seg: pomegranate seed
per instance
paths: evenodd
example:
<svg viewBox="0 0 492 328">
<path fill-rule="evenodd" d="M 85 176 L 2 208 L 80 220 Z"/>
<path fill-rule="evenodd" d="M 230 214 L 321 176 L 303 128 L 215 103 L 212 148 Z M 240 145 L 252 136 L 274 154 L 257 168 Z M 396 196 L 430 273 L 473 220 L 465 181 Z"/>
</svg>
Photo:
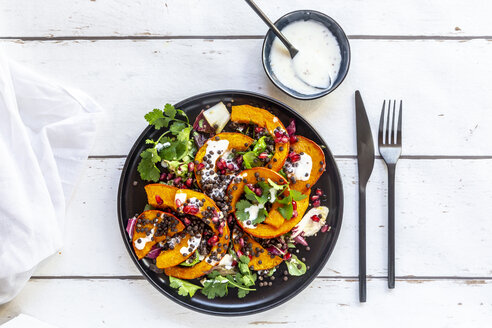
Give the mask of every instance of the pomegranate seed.
<svg viewBox="0 0 492 328">
<path fill-rule="evenodd" d="M 157 196 L 156 194 L 155 199 L 158 205 L 162 205 L 163 203 L 163 202 L 162 198 L 158 195 Z"/>
<path fill-rule="evenodd" d="M 282 133 L 279 131 L 275 131 L 274 135 L 275 135 L 276 138 L 281 138 L 282 137 Z"/>
<path fill-rule="evenodd" d="M 294 152 L 290 152 L 288 156 L 288 157 L 292 163 L 294 163 L 300 160 L 300 155 Z"/>
<path fill-rule="evenodd" d="M 285 136 L 284 135 L 281 139 L 281 143 L 288 143 L 289 141 L 289 137 Z"/>
<path fill-rule="evenodd" d="M 227 165 L 227 169 L 231 171 L 233 171 L 235 168 L 233 164 L 232 163 L 228 163 Z"/>
<path fill-rule="evenodd" d="M 219 218 L 216 216 L 215 215 L 212 219 L 212 221 L 215 225 L 216 224 L 219 222 Z"/>
<path fill-rule="evenodd" d="M 232 214 L 230 214 L 227 219 L 228 223 L 231 224 L 232 224 L 234 217 Z"/>
<path fill-rule="evenodd" d="M 168 173 L 167 176 L 167 180 L 172 180 L 174 178 L 174 174 L 172 173 Z"/>
<path fill-rule="evenodd" d="M 188 205 L 184 207 L 183 212 L 187 214 L 193 215 L 198 213 L 199 211 L 198 207 L 197 207 L 193 205 Z"/>
<path fill-rule="evenodd" d="M 168 173 L 163 173 L 160 175 L 160 180 L 163 181 L 161 180 L 166 180 L 167 174 Z"/>
<path fill-rule="evenodd" d="M 194 162 L 189 162 L 188 165 L 188 171 L 191 172 L 193 171 L 195 166 Z"/>
<path fill-rule="evenodd" d="M 226 170 L 224 169 L 219 172 L 223 175 L 227 174 L 226 173 Z"/>
<path fill-rule="evenodd" d="M 319 195 L 314 195 L 312 196 L 311 197 L 311 201 L 315 201 L 315 200 L 319 199 Z"/>
<path fill-rule="evenodd" d="M 312 205 L 314 206 L 312 207 L 319 207 L 320 205 L 320 200 L 319 199 L 315 201 L 314 201 Z"/>
<path fill-rule="evenodd" d="M 219 234 L 223 234 L 223 226 L 219 226 L 218 230 Z"/>
<path fill-rule="evenodd" d="M 236 252 L 239 258 L 240 257 L 244 255 L 241 250 L 237 250 Z"/>
<path fill-rule="evenodd" d="M 177 199 L 175 201 L 176 207 L 179 207 L 177 208 L 181 207 L 182 203 L 181 200 Z"/>
<path fill-rule="evenodd" d="M 297 210 L 297 202 L 293 200 L 292 202 L 293 208 L 293 210 Z"/>
<path fill-rule="evenodd" d="M 296 143 L 298 140 L 297 136 L 293 135 L 291 136 L 290 137 L 290 143 Z"/>
<path fill-rule="evenodd" d="M 289 260 L 291 258 L 291 254 L 290 253 L 286 253 L 283 257 L 284 260 Z"/>
<path fill-rule="evenodd" d="M 255 133 L 259 133 L 263 132 L 264 128 L 260 127 L 255 127 Z"/>
<path fill-rule="evenodd" d="M 235 160 L 239 167 L 240 165 L 241 167 L 241 165 L 243 162 L 243 157 L 241 156 L 237 156 Z"/>
<path fill-rule="evenodd" d="M 205 164 L 203 163 L 199 163 L 197 167 L 197 171 L 198 171 L 202 170 L 205 166 Z"/>
<path fill-rule="evenodd" d="M 292 218 L 296 218 L 298 215 L 298 214 L 297 210 L 293 210 L 293 213 Z"/>
<path fill-rule="evenodd" d="M 319 188 L 316 189 L 316 193 L 318 196 L 322 196 L 323 194 L 322 190 Z"/>
<path fill-rule="evenodd" d="M 319 222 L 320 220 L 320 219 L 317 215 L 313 215 L 311 218 L 311 220 L 315 222 Z"/>
<path fill-rule="evenodd" d="M 325 226 L 321 227 L 321 232 L 323 232 L 323 233 L 331 230 L 331 226 L 327 225 L 323 225 Z"/>
<path fill-rule="evenodd" d="M 181 177 L 178 177 L 173 180 L 173 181 L 175 185 L 178 185 L 181 181 Z"/>
<path fill-rule="evenodd" d="M 255 189 L 255 193 L 257 196 L 261 196 L 262 194 L 262 189 L 261 188 L 257 188 Z"/>
<path fill-rule="evenodd" d="M 209 240 L 208 238 L 207 244 L 209 245 L 213 245 L 217 243 L 219 239 L 217 235 L 212 236 Z"/>
<path fill-rule="evenodd" d="M 258 157 L 258 158 L 264 160 L 262 159 L 266 159 L 268 158 L 268 154 L 265 152 L 263 152 L 259 154 Z"/>
<path fill-rule="evenodd" d="M 252 191 L 256 190 L 255 189 L 253 185 L 251 184 L 247 184 L 247 187 Z"/>
<path fill-rule="evenodd" d="M 231 265 L 234 266 L 235 266 L 239 263 L 235 260 L 233 260 Z"/>
<path fill-rule="evenodd" d="M 187 187 L 191 187 L 193 182 L 193 180 L 191 177 L 187 179 L 185 183 Z"/>
<path fill-rule="evenodd" d="M 252 259 L 252 255 L 250 253 L 248 256 L 250 260 Z"/>
<path fill-rule="evenodd" d="M 186 226 L 187 224 L 187 226 L 191 224 L 191 221 L 187 218 L 185 217 L 183 220 L 185 224 Z"/>
</svg>

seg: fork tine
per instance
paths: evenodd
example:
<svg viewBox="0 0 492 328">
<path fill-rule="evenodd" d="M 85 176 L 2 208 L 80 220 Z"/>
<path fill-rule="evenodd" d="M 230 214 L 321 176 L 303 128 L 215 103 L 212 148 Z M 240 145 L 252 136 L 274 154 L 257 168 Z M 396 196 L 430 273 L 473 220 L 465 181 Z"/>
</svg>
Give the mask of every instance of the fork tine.
<svg viewBox="0 0 492 328">
<path fill-rule="evenodd" d="M 387 144 L 391 144 L 391 140 L 390 137 L 391 133 L 390 124 L 390 120 L 391 104 L 391 100 L 388 100 L 387 116 L 386 125 L 386 135 L 385 139 Z"/>
<path fill-rule="evenodd" d="M 394 100 L 393 105 L 392 115 L 391 132 L 390 136 L 392 145 L 393 144 L 395 144 L 396 131 L 395 130 L 395 125 L 396 107 L 396 100 Z"/>
<path fill-rule="evenodd" d="M 400 105 L 398 118 L 397 135 L 397 141 L 396 141 L 398 145 L 401 145 L 402 141 L 402 100 L 400 100 Z"/>
<path fill-rule="evenodd" d="M 386 103 L 384 99 L 381 112 L 379 127 L 378 140 L 379 145 L 385 144 L 384 143 L 383 135 L 384 131 L 384 117 L 385 103 Z"/>
</svg>

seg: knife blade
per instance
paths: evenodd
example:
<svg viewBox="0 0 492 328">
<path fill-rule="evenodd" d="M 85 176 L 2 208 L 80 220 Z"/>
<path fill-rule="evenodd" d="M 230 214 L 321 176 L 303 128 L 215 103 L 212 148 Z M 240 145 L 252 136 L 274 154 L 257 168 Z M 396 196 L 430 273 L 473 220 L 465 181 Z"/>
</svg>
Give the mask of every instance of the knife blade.
<svg viewBox="0 0 492 328">
<path fill-rule="evenodd" d="M 366 302 L 367 297 L 366 286 L 366 187 L 374 166 L 374 144 L 369 122 L 365 108 L 360 92 L 357 90 L 355 93 L 357 148 L 358 169 L 359 183 L 359 298 L 360 302 Z"/>
</svg>

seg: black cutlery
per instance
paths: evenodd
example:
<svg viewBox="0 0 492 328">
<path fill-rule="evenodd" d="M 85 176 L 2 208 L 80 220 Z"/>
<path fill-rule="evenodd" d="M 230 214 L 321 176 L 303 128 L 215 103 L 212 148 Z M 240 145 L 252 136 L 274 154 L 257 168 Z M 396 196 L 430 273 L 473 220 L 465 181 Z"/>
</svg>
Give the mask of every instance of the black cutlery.
<svg viewBox="0 0 492 328">
<path fill-rule="evenodd" d="M 374 147 L 372 135 L 366 111 L 359 91 L 355 91 L 356 119 L 357 143 L 358 174 L 359 180 L 359 296 L 360 302 L 366 302 L 367 295 L 366 288 L 366 186 L 373 169 L 374 163 Z"/>
<path fill-rule="evenodd" d="M 388 288 L 395 288 L 395 171 L 397 162 L 401 154 L 402 146 L 402 100 L 400 103 L 398 119 L 398 123 L 395 132 L 396 99 L 393 102 L 393 108 L 391 111 L 391 100 L 389 100 L 386 112 L 386 124 L 384 124 L 386 100 L 383 103 L 379 127 L 379 134 L 378 139 L 379 151 L 387 166 L 388 172 Z"/>
</svg>

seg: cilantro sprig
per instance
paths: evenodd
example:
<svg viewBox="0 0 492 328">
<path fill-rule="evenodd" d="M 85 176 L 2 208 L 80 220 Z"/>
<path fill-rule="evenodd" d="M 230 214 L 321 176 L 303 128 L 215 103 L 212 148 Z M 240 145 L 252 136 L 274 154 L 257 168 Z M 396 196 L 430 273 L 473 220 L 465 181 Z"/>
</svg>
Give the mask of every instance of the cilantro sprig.
<svg viewBox="0 0 492 328">
<path fill-rule="evenodd" d="M 169 276 L 170 286 L 171 287 L 177 289 L 178 289 L 178 294 L 182 296 L 188 296 L 193 297 L 197 290 L 202 289 L 202 287 L 195 285 L 184 280 L 179 279 L 171 276 Z"/>
<path fill-rule="evenodd" d="M 230 275 L 223 276 L 217 271 L 213 271 L 207 275 L 207 279 L 203 281 L 203 288 L 201 291 L 207 298 L 212 299 L 219 297 L 223 297 L 227 295 L 230 288 L 237 288 L 237 295 L 240 299 L 244 297 L 251 291 L 257 290 L 251 287 L 255 285 L 257 277 L 256 273 L 252 273 L 249 268 L 249 262 L 250 260 L 248 256 L 243 255 L 239 258 L 238 267 L 239 271 L 234 275 L 228 274 Z"/>
<path fill-rule="evenodd" d="M 177 176 L 185 177 L 189 174 L 187 164 L 193 159 L 196 148 L 193 141 L 190 136 L 192 129 L 187 116 L 182 110 L 176 108 L 170 104 L 166 104 L 163 110 L 157 108 L 145 115 L 147 122 L 157 130 L 164 128 L 169 128 L 157 140 L 147 139 L 145 143 L 152 146 L 146 149 L 140 154 L 141 159 L 137 169 L 141 176 L 142 180 L 158 182 L 161 172 L 158 163 L 161 163 Z"/>
</svg>

